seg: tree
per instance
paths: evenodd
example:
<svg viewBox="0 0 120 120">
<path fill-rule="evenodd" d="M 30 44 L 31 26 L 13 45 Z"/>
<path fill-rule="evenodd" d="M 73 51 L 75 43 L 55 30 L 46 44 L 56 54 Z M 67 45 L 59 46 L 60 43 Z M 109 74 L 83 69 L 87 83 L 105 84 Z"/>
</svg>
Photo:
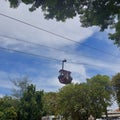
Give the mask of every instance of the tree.
<svg viewBox="0 0 120 120">
<path fill-rule="evenodd" d="M 89 113 L 88 103 L 89 103 L 88 99 L 88 95 L 89 91 L 86 85 L 87 84 L 82 83 L 84 84 L 73 84 L 67 85 L 60 89 L 59 94 L 58 102 L 59 104 L 59 113 L 62 114 L 65 119 L 68 120 L 68 119 L 73 120 L 73 119 L 76 120 L 87 120 Z"/>
<path fill-rule="evenodd" d="M 83 27 L 95 26 L 99 26 L 101 29 L 101 31 L 103 31 L 109 27 L 110 28 L 115 30 L 115 33 L 109 34 L 109 38 L 113 40 L 116 45 L 120 46 L 120 12 L 119 8 L 120 0 L 19 0 L 9 0 L 10 4 L 10 7 L 17 8 L 22 1 L 25 4 L 30 4 L 33 6 L 28 10 L 32 11 L 36 10 L 38 7 L 42 7 L 41 8 L 44 13 L 46 19 L 52 19 L 54 18 L 59 21 L 65 21 L 66 19 L 75 17 L 77 15 L 81 16 L 80 17 L 80 22 L 81 22 Z"/>
<path fill-rule="evenodd" d="M 58 93 L 54 92 L 47 92 L 49 93 L 44 93 L 43 99 L 44 103 L 44 114 L 47 115 L 57 115 L 58 113 L 58 108 L 59 110 L 58 105 Z"/>
<path fill-rule="evenodd" d="M 112 103 L 111 104 L 112 91 L 110 83 L 110 78 L 108 76 L 104 75 L 97 75 L 89 79 L 87 79 L 87 83 L 89 87 L 90 95 L 90 103 L 92 106 L 91 111 L 94 116 L 94 117 L 98 118 L 99 116 L 100 118 L 103 112 L 106 114 L 106 118 L 107 116 L 107 107 L 111 105 Z"/>
<path fill-rule="evenodd" d="M 19 99 L 14 98 L 7 96 L 6 96 L 2 98 L 0 98 L 0 120 L 40 120 L 43 114 L 43 91 L 36 91 L 36 89 L 34 85 L 32 84 L 28 86 L 24 92 L 22 97 Z"/>
<path fill-rule="evenodd" d="M 6 108 L 4 111 L 4 120 L 17 120 L 17 113 L 14 107 L 9 107 L 11 108 Z"/>
<path fill-rule="evenodd" d="M 19 101 L 15 99 L 14 99 L 11 97 L 6 96 L 2 98 L 0 98 L 0 120 L 17 120 L 17 111 L 19 107 Z"/>
<path fill-rule="evenodd" d="M 107 107 L 111 105 L 112 104 L 111 99 L 112 95 L 112 91 L 110 82 L 110 78 L 108 76 L 104 75 L 97 75 L 89 79 L 87 79 L 87 83 L 77 84 L 72 84 L 65 86 L 59 90 L 58 97 L 59 113 L 61 113 L 63 115 L 66 120 L 68 119 L 81 120 L 87 120 L 88 118 L 91 114 L 96 118 L 98 118 L 102 116 L 103 112 L 107 115 Z"/>
<path fill-rule="evenodd" d="M 40 120 L 42 116 L 43 106 L 42 98 L 43 94 L 43 91 L 36 91 L 36 89 L 34 85 L 32 84 L 28 86 L 26 91 L 24 92 L 23 96 L 20 100 L 20 104 L 19 115 L 19 120 Z"/>
<path fill-rule="evenodd" d="M 30 82 L 29 81 L 28 77 L 25 76 L 22 78 L 10 79 L 15 86 L 16 87 L 12 89 L 13 94 L 11 95 L 13 96 L 20 99 L 23 95 L 24 92 L 27 88 Z"/>
<path fill-rule="evenodd" d="M 4 114 L 1 110 L 0 113 L 0 120 L 4 120 Z"/>
<path fill-rule="evenodd" d="M 117 73 L 116 75 L 112 77 L 112 85 L 115 92 L 115 98 L 117 101 L 119 107 L 120 109 L 120 73 Z"/>
</svg>

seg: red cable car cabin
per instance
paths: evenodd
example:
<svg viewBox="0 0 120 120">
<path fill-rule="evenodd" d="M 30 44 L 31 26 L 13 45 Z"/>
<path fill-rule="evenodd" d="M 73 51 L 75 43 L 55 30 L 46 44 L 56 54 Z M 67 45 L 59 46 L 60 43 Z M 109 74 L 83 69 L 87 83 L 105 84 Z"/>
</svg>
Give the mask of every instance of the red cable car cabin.
<svg viewBox="0 0 120 120">
<path fill-rule="evenodd" d="M 61 69 L 59 72 L 60 74 L 58 77 L 60 83 L 65 84 L 70 84 L 72 81 L 72 77 L 70 76 L 71 72 L 66 70 Z"/>
</svg>

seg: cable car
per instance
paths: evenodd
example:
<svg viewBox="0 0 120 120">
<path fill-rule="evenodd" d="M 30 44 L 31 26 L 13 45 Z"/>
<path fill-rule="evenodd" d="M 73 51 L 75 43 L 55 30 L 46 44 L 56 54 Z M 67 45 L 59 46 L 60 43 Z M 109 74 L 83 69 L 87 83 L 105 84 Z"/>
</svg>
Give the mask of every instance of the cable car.
<svg viewBox="0 0 120 120">
<path fill-rule="evenodd" d="M 63 69 L 64 67 L 64 62 L 66 62 L 66 60 L 63 60 L 62 63 L 62 69 L 59 71 L 60 75 L 58 77 L 60 83 L 65 84 L 70 84 L 72 81 L 71 72 Z"/>
</svg>

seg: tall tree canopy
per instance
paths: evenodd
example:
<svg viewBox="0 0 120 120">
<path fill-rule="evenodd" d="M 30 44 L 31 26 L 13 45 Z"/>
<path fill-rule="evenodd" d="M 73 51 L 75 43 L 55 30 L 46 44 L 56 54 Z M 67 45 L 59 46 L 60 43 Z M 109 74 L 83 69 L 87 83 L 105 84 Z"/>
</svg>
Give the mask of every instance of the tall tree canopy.
<svg viewBox="0 0 120 120">
<path fill-rule="evenodd" d="M 110 89 L 110 81 L 108 76 L 97 75 L 87 80 L 87 83 L 77 84 L 71 84 L 66 86 L 61 89 L 60 88 L 58 101 L 59 105 L 59 113 L 61 113 L 66 119 L 67 120 L 69 118 L 76 120 L 87 120 L 89 115 L 91 114 L 96 118 L 102 117 L 101 116 L 103 112 L 105 112 L 107 116 L 107 108 L 110 104 L 111 106 L 111 97 L 112 89 Z"/>
<path fill-rule="evenodd" d="M 71 119 L 74 120 L 72 119 L 77 120 L 87 120 L 90 108 L 89 110 L 89 101 L 88 97 L 89 93 L 88 94 L 89 90 L 86 88 L 89 88 L 85 85 L 87 84 L 72 84 L 65 86 L 61 89 L 60 88 L 58 101 L 59 105 L 59 113 L 62 114 L 65 119 L 66 120 L 70 119 L 71 120 Z"/>
<path fill-rule="evenodd" d="M 28 10 L 33 11 L 37 9 L 35 8 L 41 7 L 41 8 L 44 13 L 46 19 L 51 19 L 55 18 L 58 21 L 65 21 L 66 19 L 75 17 L 76 15 L 80 16 L 80 22 L 81 22 L 83 27 L 95 26 L 99 26 L 101 29 L 99 30 L 103 31 L 108 28 L 114 29 L 114 33 L 109 34 L 109 38 L 113 40 L 116 45 L 120 46 L 120 0 L 9 0 L 10 4 L 10 7 L 15 8 L 19 6 L 21 2 L 28 5 L 29 4 L 31 4 L 31 8 Z"/>
<path fill-rule="evenodd" d="M 22 120 L 40 120 L 42 116 L 43 106 L 42 98 L 43 94 L 43 91 L 36 91 L 36 89 L 34 85 L 32 84 L 28 86 L 26 91 L 24 92 L 23 96 L 20 100 L 19 116 L 19 119 Z"/>
<path fill-rule="evenodd" d="M 19 101 L 15 99 L 11 98 L 13 97 L 8 97 L 6 96 L 2 98 L 0 98 L 0 120 L 17 120 L 17 113 L 19 105 Z"/>
<path fill-rule="evenodd" d="M 87 120 L 91 113 L 95 118 L 100 118 L 104 111 L 105 112 L 107 116 L 107 107 L 112 104 L 111 103 L 111 94 L 112 96 L 111 82 L 108 76 L 104 75 L 96 75 L 91 78 L 87 79 L 87 83 L 73 84 L 69 84 L 63 87 L 57 92 L 50 92 L 46 93 L 43 91 L 36 91 L 36 87 L 32 84 L 28 85 L 25 90 L 24 90 L 22 95 L 19 99 L 14 97 L 6 97 L 0 98 L 0 120 L 40 120 L 44 115 L 48 115 L 52 114 L 57 115 L 62 115 L 64 119 L 65 120 Z M 120 94 L 119 90 L 120 86 L 119 82 L 120 78 L 120 74 L 116 74 L 113 78 L 112 82 L 118 95 L 118 99 L 120 100 L 119 94 Z"/>
<path fill-rule="evenodd" d="M 112 77 L 112 83 L 115 93 L 115 97 L 119 106 L 120 109 L 120 73 L 119 73 L 117 74 L 116 75 Z"/>
<path fill-rule="evenodd" d="M 87 80 L 87 83 L 89 87 L 89 89 L 91 92 L 90 96 L 91 102 L 90 104 L 92 104 L 93 112 L 95 113 L 93 113 L 95 117 L 101 117 L 99 116 L 103 113 L 101 112 L 105 112 L 106 113 L 106 117 L 107 115 L 107 107 L 111 105 L 112 104 L 111 99 L 112 95 L 112 91 L 110 83 L 110 78 L 108 76 L 104 75 L 97 75 Z M 96 112 L 93 111 L 96 110 Z"/>
<path fill-rule="evenodd" d="M 47 92 L 49 93 L 44 93 L 43 99 L 43 103 L 44 113 L 46 115 L 58 115 L 59 114 L 58 111 L 59 107 L 58 109 L 58 93 L 54 92 Z"/>
</svg>

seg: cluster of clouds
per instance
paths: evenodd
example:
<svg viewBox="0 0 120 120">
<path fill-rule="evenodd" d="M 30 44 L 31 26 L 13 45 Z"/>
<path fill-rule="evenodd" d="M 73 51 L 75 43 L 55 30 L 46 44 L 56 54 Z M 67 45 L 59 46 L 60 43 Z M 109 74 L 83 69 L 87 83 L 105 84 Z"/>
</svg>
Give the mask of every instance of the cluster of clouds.
<svg viewBox="0 0 120 120">
<path fill-rule="evenodd" d="M 33 53 L 48 57 L 60 59 L 59 60 L 65 59 L 69 60 L 70 59 L 74 60 L 74 62 L 78 62 L 85 63 L 92 65 L 96 65 L 95 69 L 99 69 L 99 67 L 104 69 L 112 70 L 114 73 L 119 71 L 120 69 L 117 65 L 110 65 L 109 63 L 91 58 L 87 58 L 84 56 L 80 56 L 80 54 L 83 51 L 79 49 L 79 54 L 77 54 L 78 52 L 78 46 L 76 46 L 76 43 L 69 40 L 64 39 L 44 31 L 36 29 L 30 26 L 24 24 L 5 17 L 0 15 L 0 35 L 5 35 L 23 40 L 27 40 L 26 41 L 51 47 L 67 51 L 67 52 L 55 50 L 56 49 L 51 49 L 34 45 L 33 44 L 29 44 L 0 36 L 0 46 L 17 50 Z M 94 34 L 98 29 L 97 27 L 85 28 L 80 27 L 79 17 L 77 16 L 73 19 L 69 19 L 64 22 L 58 22 L 55 20 L 45 20 L 43 14 L 40 9 L 37 9 L 37 10 L 33 12 L 29 12 L 28 9 L 29 6 L 26 7 L 25 5 L 21 4 L 17 9 L 13 9 L 9 8 L 9 4 L 8 3 L 4 1 L 0 1 L 0 13 L 7 15 L 25 22 L 33 25 L 37 27 L 42 28 L 53 33 L 58 34 L 65 37 L 80 43 L 84 42 L 88 38 Z M 63 86 L 57 81 L 56 80 L 56 75 L 58 74 L 52 74 L 54 75 L 50 78 L 45 78 L 42 76 L 36 76 L 32 82 L 36 84 L 37 89 L 44 89 L 47 91 L 53 91 L 57 90 Z M 74 78 L 74 82 L 84 82 L 87 77 L 90 77 L 87 73 L 87 68 L 82 64 L 80 65 L 67 63 L 65 67 L 71 71 L 72 71 L 73 76 Z M 8 71 L 4 72 L 0 70 L 0 79 L 1 83 L 0 87 L 11 88 L 13 87 L 11 83 L 7 84 L 9 82 L 8 78 L 3 76 L 8 76 Z M 54 70 L 59 70 L 59 69 L 61 65 L 51 63 L 51 66 L 56 69 Z M 16 76 L 19 76 L 19 73 L 16 73 L 15 77 Z M 10 73 L 10 77 L 15 75 L 11 74 Z M 36 72 L 38 72 L 37 69 Z"/>
</svg>

